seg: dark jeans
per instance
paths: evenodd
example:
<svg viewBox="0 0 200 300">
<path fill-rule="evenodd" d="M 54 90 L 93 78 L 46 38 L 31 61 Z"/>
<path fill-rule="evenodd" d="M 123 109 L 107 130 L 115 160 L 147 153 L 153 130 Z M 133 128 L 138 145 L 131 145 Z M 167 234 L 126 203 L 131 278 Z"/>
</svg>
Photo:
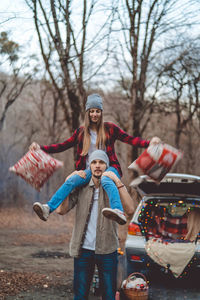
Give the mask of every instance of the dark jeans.
<svg viewBox="0 0 200 300">
<path fill-rule="evenodd" d="M 84 300 L 88 299 L 91 281 L 92 281 L 95 265 L 97 265 L 99 276 L 100 285 L 100 289 L 102 292 L 102 300 L 115 300 L 116 287 L 117 275 L 117 266 L 118 256 L 117 251 L 109 254 L 96 254 L 91 250 L 83 249 L 80 257 L 74 259 L 74 300 Z"/>
</svg>

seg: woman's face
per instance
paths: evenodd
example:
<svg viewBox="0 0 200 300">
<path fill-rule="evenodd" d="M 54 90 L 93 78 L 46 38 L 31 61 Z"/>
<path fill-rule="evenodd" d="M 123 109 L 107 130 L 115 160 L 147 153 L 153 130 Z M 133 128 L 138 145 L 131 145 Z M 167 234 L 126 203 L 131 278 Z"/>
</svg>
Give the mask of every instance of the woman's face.
<svg viewBox="0 0 200 300">
<path fill-rule="evenodd" d="M 91 122 L 93 123 L 97 123 L 99 122 L 101 118 L 102 112 L 101 110 L 96 108 L 93 108 L 89 110 L 89 117 Z"/>
</svg>

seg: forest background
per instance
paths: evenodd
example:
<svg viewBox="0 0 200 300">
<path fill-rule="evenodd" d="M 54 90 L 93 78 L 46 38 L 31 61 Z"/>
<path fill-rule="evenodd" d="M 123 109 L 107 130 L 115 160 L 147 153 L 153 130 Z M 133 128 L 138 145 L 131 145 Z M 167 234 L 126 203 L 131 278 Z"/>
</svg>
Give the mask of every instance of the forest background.
<svg viewBox="0 0 200 300">
<path fill-rule="evenodd" d="M 42 145 L 65 141 L 83 121 L 85 103 L 88 93 L 98 93 L 104 98 L 104 119 L 115 123 L 130 134 L 148 139 L 156 135 L 166 142 L 184 151 L 184 157 L 174 171 L 200 175 L 200 105 L 199 101 L 200 83 L 200 28 L 199 24 L 200 0 L 114 0 L 110 1 L 90 0 L 77 1 L 73 0 L 18 0 L 23 6 L 32 30 L 27 32 L 21 15 L 16 16 L 15 11 L 0 11 L 0 51 L 0 181 L 0 206 L 14 206 L 29 205 L 37 200 L 45 202 L 63 182 L 66 176 L 74 170 L 74 148 L 53 156 L 64 161 L 64 168 L 56 172 L 45 185 L 40 193 L 36 191 L 21 179 L 7 170 L 26 153 L 31 142 L 35 141 Z M 123 170 L 123 180 L 127 186 L 133 177 L 132 171 L 127 170 L 127 166 L 143 151 L 117 141 L 116 152 Z M 22 33 L 15 35 L 15 29 L 10 28 L 11 21 L 18 30 Z M 24 40 L 23 35 L 28 36 L 28 42 Z M 17 26 L 19 19 L 21 26 Z"/>
</svg>

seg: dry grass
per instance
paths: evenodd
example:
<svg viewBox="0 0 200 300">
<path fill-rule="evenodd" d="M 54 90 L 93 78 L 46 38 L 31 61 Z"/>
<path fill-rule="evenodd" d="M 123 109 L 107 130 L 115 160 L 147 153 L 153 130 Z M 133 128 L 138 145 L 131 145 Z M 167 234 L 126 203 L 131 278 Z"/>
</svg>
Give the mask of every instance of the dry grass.
<svg viewBox="0 0 200 300">
<path fill-rule="evenodd" d="M 56 213 L 52 213 L 49 218 L 47 222 L 41 221 L 38 217 L 33 211 L 31 207 L 28 211 L 23 209 L 24 208 L 0 208 L 0 228 L 15 229 L 25 228 L 28 229 L 40 228 L 41 229 L 45 228 L 60 229 L 64 226 L 70 227 L 68 228 L 70 229 L 74 228 L 73 227 L 74 217 L 73 212 L 70 213 L 64 216 L 61 216 Z"/>
<path fill-rule="evenodd" d="M 33 212 L 30 206 L 30 210 L 26 211 L 21 208 L 0 208 L 0 225 L 1 235 L 9 234 L 9 236 L 17 235 L 17 238 L 12 240 L 12 245 L 18 246 L 21 245 L 31 245 L 44 244 L 46 245 L 55 244 L 53 245 L 69 243 L 71 236 L 73 228 L 74 220 L 74 216 L 73 212 L 70 213 L 64 216 L 61 216 L 55 213 L 50 216 L 47 222 L 40 220 L 37 215 Z"/>
<path fill-rule="evenodd" d="M 17 230 L 17 241 L 15 241 L 15 245 L 27 244 L 31 244 L 41 243 L 48 244 L 52 243 L 55 244 L 59 244 L 69 242 L 72 233 L 74 221 L 74 212 L 72 211 L 66 215 L 61 216 L 56 213 L 51 214 L 47 222 L 40 220 L 37 215 L 33 211 L 31 206 L 27 211 L 22 208 L 0 208 L 0 229 Z M 120 246 L 124 251 L 124 244 L 126 239 L 128 224 L 123 226 L 119 226 L 119 240 Z"/>
</svg>

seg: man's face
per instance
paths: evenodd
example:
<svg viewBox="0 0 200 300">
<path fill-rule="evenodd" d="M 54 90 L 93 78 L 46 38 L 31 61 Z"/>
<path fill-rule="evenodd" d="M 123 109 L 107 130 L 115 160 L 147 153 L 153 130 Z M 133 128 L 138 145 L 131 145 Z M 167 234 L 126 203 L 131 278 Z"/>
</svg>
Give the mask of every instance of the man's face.
<svg viewBox="0 0 200 300">
<path fill-rule="evenodd" d="M 93 160 L 90 165 L 91 173 L 92 171 L 92 176 L 97 177 L 95 178 L 100 178 L 105 170 L 106 170 L 107 165 L 106 164 L 104 161 L 97 159 L 95 160 Z"/>
</svg>

